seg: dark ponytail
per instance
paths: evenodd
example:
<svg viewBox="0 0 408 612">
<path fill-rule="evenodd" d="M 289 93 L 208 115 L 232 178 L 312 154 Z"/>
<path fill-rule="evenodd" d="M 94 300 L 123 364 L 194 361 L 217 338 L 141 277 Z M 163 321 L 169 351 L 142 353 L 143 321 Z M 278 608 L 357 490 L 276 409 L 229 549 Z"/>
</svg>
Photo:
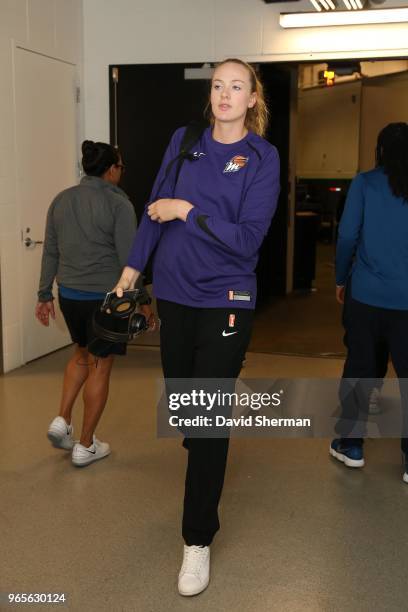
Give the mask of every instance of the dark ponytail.
<svg viewBox="0 0 408 612">
<path fill-rule="evenodd" d="M 390 188 L 394 196 L 403 198 L 408 204 L 408 123 L 390 123 L 379 133 L 376 151 L 376 165 L 382 167 L 388 178 Z"/>
<path fill-rule="evenodd" d="M 120 152 L 110 144 L 99 142 L 94 142 L 86 139 L 82 144 L 82 164 L 84 171 L 87 175 L 101 177 L 112 165 L 120 163 Z"/>
</svg>

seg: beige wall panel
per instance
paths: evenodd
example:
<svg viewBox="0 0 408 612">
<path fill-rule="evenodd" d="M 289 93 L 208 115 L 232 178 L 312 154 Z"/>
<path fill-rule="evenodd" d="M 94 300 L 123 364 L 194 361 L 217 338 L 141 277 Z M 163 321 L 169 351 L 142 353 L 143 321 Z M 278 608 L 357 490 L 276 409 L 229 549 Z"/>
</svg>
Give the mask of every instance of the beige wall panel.
<svg viewBox="0 0 408 612">
<path fill-rule="evenodd" d="M 1 229 L 0 236 L 1 241 L 1 235 L 8 234 L 15 232 L 18 224 L 17 210 L 14 201 L 12 204 L 4 205 L 0 205 L 0 225 Z"/>
<path fill-rule="evenodd" d="M 82 16 L 82 6 L 80 0 L 55 0 L 56 36 L 56 55 L 57 57 L 76 64 L 81 60 L 82 44 L 81 38 L 82 34 L 81 22 Z"/>
<path fill-rule="evenodd" d="M 375 163 L 375 150 L 378 133 L 384 126 L 391 122 L 408 122 L 408 72 L 404 74 L 376 79 L 366 82 L 363 87 L 362 104 L 360 148 L 360 160 L 359 165 L 361 171 L 366 171 L 373 167 Z"/>
<path fill-rule="evenodd" d="M 29 48 L 50 55 L 55 55 L 56 48 L 55 39 L 56 32 L 55 25 L 55 0 L 28 0 L 28 40 Z"/>
<path fill-rule="evenodd" d="M 321 178 L 349 178 L 355 175 L 358 165 L 358 154 L 361 82 L 335 86 L 331 88 L 322 88 L 307 90 L 300 93 L 298 108 L 298 132 L 297 169 L 296 173 L 298 177 Z"/>
<path fill-rule="evenodd" d="M 0 178 L 9 178 L 13 176 L 14 168 L 12 152 L 9 147 L 5 146 L 0 141 Z"/>
<path fill-rule="evenodd" d="M 4 360 L 4 369 L 6 372 L 22 365 L 21 360 L 21 329 L 18 323 L 8 326 L 3 329 Z"/>
<path fill-rule="evenodd" d="M 0 177 L 0 205 L 8 205 L 15 200 L 15 196 L 16 192 L 15 187 L 14 175 L 11 177 Z"/>
<path fill-rule="evenodd" d="M 15 233 L 9 233 L 2 236 L 2 265 L 15 272 L 12 274 L 8 274 L 2 285 L 2 312 L 3 320 L 7 322 L 6 328 L 19 323 L 21 318 L 20 311 L 20 302 L 19 298 L 21 289 L 21 283 L 16 264 L 19 257 L 19 250 L 17 246 L 17 237 Z M 10 207 L 4 207 L 6 210 Z"/>
<path fill-rule="evenodd" d="M 12 67 L 12 44 L 10 39 L 0 37 L 0 67 L 1 75 L 0 98 L 0 145 L 4 147 L 13 148 L 14 142 L 14 136 L 12 116 L 13 112 L 13 90 Z"/>
<path fill-rule="evenodd" d="M 109 63 L 129 63 L 187 61 L 195 62 L 214 53 L 214 0 L 174 0 L 170 2 L 163 0 L 137 0 L 122 0 L 115 2 L 108 0 L 86 0 L 84 15 L 86 55 L 88 60 L 94 58 Z"/>
<path fill-rule="evenodd" d="M 168 63 L 213 61 L 215 54 L 215 26 L 214 22 L 215 0 L 171 0 L 157 0 L 153 2 L 149 0 L 123 0 L 113 3 L 109 0 L 84 0 L 84 66 L 85 104 L 85 137 L 109 141 L 108 64 Z"/>
<path fill-rule="evenodd" d="M 0 37 L 13 38 L 22 44 L 27 42 L 27 7 L 26 0 L 0 0 Z"/>
<path fill-rule="evenodd" d="M 263 20 L 266 6 L 261 2 L 253 2 L 252 10 L 248 12 L 248 0 L 225 0 L 215 3 L 215 48 L 216 58 L 219 60 L 229 57 L 248 55 L 257 55 L 262 53 L 262 42 Z"/>
</svg>

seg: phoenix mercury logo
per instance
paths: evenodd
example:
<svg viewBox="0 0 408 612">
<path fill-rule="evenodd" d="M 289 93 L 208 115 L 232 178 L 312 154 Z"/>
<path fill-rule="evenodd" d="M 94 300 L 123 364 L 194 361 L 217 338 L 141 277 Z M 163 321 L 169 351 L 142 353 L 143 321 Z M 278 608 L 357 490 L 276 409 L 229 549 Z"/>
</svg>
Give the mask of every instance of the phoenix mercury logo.
<svg viewBox="0 0 408 612">
<path fill-rule="evenodd" d="M 236 155 L 228 162 L 227 163 L 223 171 L 223 173 L 230 173 L 239 171 L 242 168 L 246 165 L 249 159 L 250 158 L 246 157 L 240 155 Z"/>
</svg>

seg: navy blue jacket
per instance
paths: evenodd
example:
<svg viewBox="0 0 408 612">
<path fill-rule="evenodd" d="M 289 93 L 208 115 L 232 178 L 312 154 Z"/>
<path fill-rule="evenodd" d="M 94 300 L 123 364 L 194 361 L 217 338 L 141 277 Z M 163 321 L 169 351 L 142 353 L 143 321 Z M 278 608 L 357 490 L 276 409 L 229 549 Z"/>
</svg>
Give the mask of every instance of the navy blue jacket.
<svg viewBox="0 0 408 612">
<path fill-rule="evenodd" d="M 369 305 L 391 309 L 408 310 L 408 203 L 392 194 L 387 177 L 380 167 L 368 172 L 358 174 L 353 180 L 349 190 L 343 215 L 340 224 L 336 255 L 336 285 L 344 285 L 351 272 L 352 298 Z"/>
</svg>

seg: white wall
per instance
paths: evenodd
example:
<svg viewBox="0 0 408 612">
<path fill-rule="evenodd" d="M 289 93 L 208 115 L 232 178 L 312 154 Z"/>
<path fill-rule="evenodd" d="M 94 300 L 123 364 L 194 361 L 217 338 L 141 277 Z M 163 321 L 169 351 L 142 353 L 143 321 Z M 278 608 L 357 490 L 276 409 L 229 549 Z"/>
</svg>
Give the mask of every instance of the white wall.
<svg viewBox="0 0 408 612">
<path fill-rule="evenodd" d="M 280 12 L 312 10 L 309 0 L 291 4 L 266 4 L 260 0 L 142 0 L 83 0 L 84 15 L 85 109 L 85 128 L 87 138 L 109 139 L 108 110 L 108 64 L 200 62 L 220 60 L 228 56 L 240 56 L 252 61 L 320 60 L 347 57 L 388 57 L 408 55 L 408 24 L 286 30 L 280 28 L 278 21 Z M 405 0 L 387 1 L 387 6 L 404 6 Z M 141 91 L 147 101 L 149 92 Z"/>
<path fill-rule="evenodd" d="M 15 111 L 13 95 L 13 53 L 16 45 L 76 64 L 81 72 L 82 54 L 82 0 L 0 0 L 0 72 L 1 76 L 0 95 L 0 253 L 2 308 L 3 359 L 5 372 L 22 364 L 21 336 L 22 326 L 20 307 L 21 230 L 17 196 L 15 157 Z M 41 155 L 41 142 L 38 142 L 38 154 Z M 52 137 L 52 134 L 44 134 L 44 138 Z"/>
</svg>

